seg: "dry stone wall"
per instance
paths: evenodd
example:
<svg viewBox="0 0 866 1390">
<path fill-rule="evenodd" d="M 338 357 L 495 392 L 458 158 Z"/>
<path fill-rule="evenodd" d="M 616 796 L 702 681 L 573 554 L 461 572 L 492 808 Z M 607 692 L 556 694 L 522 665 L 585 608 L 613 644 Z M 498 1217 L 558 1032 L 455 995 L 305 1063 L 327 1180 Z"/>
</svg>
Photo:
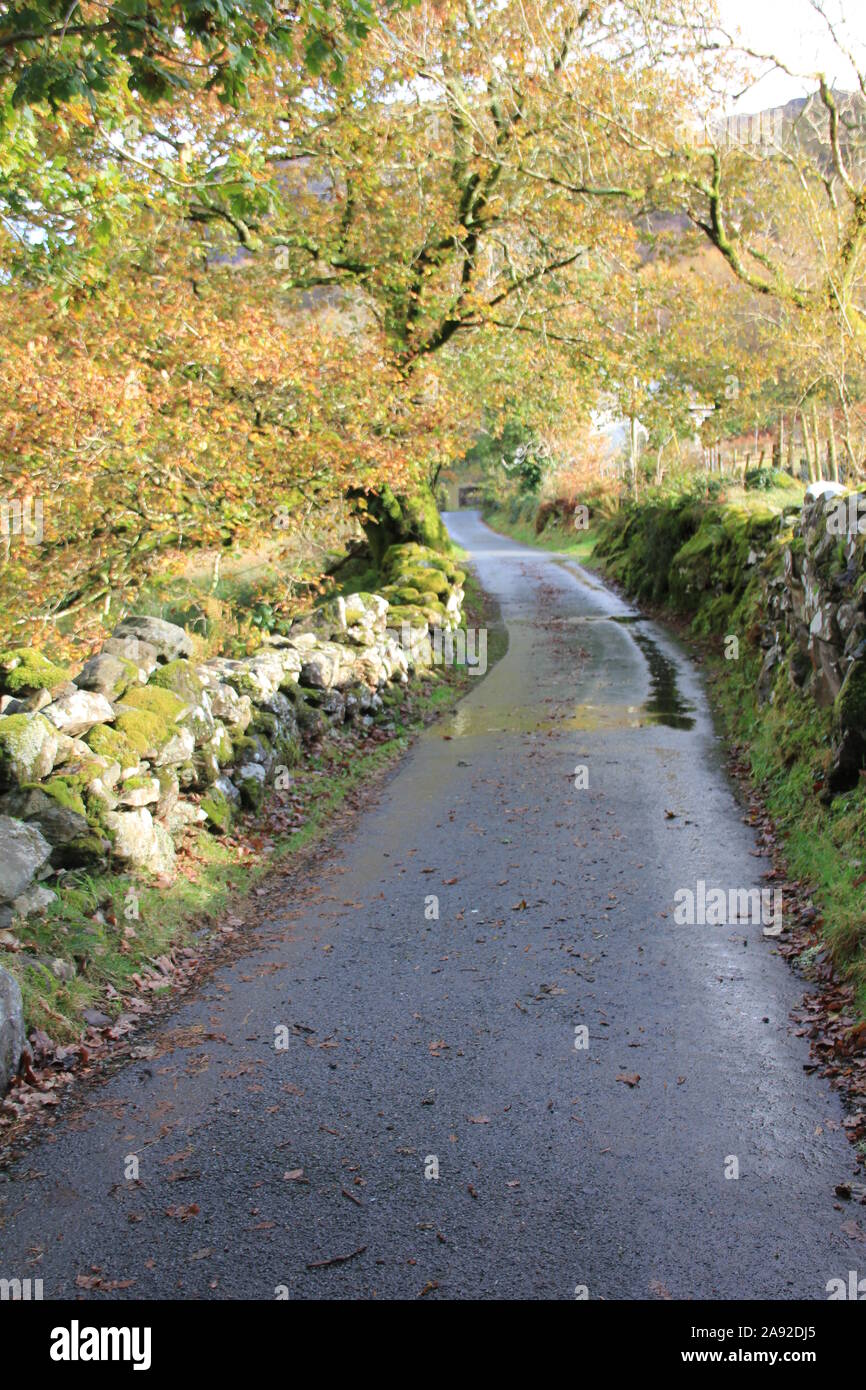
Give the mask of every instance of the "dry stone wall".
<svg viewBox="0 0 866 1390">
<path fill-rule="evenodd" d="M 0 655 L 0 931 L 51 904 L 68 870 L 111 864 L 155 875 L 171 876 L 177 842 L 191 824 L 226 832 L 241 809 L 258 810 L 278 770 L 287 776 L 329 724 L 371 720 L 382 705 L 383 688 L 433 664 L 432 629 L 455 630 L 461 624 L 465 576 L 448 555 L 411 543 L 391 547 L 383 559 L 384 590 L 336 597 L 294 623 L 288 636 L 272 636 L 251 657 L 194 660 L 192 639 L 184 629 L 156 617 L 130 615 L 73 678 L 35 649 L 16 649 Z M 18 1064 L 23 1037 L 20 991 L 0 966 L 0 1091 Z"/>
</svg>

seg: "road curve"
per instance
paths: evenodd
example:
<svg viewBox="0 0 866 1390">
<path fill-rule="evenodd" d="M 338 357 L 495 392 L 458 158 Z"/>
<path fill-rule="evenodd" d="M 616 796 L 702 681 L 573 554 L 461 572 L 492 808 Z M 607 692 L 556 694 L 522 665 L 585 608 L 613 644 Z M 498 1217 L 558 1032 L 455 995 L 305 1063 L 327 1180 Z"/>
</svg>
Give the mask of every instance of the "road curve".
<svg viewBox="0 0 866 1390">
<path fill-rule="evenodd" d="M 188 1298 L 573 1298 L 580 1288 L 591 1298 L 826 1298 L 825 1285 L 858 1263 L 832 1189 L 852 1173 L 839 1097 L 805 1067 L 808 1046 L 787 1025 L 802 988 L 757 926 L 676 926 L 672 909 L 678 888 L 759 888 L 763 862 L 724 774 L 701 686 L 686 657 L 579 568 L 492 534 L 472 512 L 447 521 L 503 609 L 509 652 L 449 718 L 423 735 L 333 857 L 284 897 L 251 953 L 219 970 L 152 1038 L 153 1051 L 87 1092 L 87 1105 L 0 1175 L 0 1277 L 42 1277 L 45 1297 Z M 102 1280 L 103 1293 L 75 1284 L 79 1275 Z M 287 1028 L 288 1048 L 275 1049 L 275 1029 Z M 126 1180 L 131 1155 L 138 1160 L 138 1182 Z"/>
</svg>

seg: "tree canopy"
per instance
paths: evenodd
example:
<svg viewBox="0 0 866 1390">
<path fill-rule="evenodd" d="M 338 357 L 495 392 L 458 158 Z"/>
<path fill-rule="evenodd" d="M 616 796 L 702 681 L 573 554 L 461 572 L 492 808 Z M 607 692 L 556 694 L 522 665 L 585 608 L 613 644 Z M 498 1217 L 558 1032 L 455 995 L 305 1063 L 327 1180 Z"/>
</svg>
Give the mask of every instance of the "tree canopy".
<svg viewBox="0 0 866 1390">
<path fill-rule="evenodd" d="M 746 84 L 758 59 L 725 33 L 709 0 L 619 0 L 615 3 L 413 3 L 186 3 L 55 4 L 6 4 L 0 15 L 0 214 L 2 218 L 2 497 L 42 499 L 45 531 L 38 547 L 5 528 L 0 597 L 10 628 L 45 629 L 67 641 L 132 600 L 149 573 L 183 553 L 253 545 L 284 518 L 344 495 L 430 484 L 479 437 L 547 438 L 606 412 L 641 424 L 658 473 L 698 434 L 707 450 L 752 432 L 777 434 L 779 460 L 797 430 L 813 470 L 834 466 L 860 477 L 866 458 L 863 400 L 866 224 L 866 76 L 844 94 L 814 73 L 811 96 L 742 129 L 725 116 L 723 95 Z"/>
</svg>

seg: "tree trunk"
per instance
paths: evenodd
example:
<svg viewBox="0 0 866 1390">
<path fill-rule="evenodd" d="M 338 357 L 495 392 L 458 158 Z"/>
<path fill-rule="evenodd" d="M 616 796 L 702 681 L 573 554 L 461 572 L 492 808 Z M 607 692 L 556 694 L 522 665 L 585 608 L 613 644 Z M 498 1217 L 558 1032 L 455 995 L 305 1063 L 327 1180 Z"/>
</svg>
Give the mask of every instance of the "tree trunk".
<svg viewBox="0 0 866 1390">
<path fill-rule="evenodd" d="M 823 477 L 823 466 L 821 454 L 821 444 L 818 417 L 817 401 L 813 396 L 811 408 L 813 435 L 814 456 L 816 473 L 815 481 L 821 481 Z"/>
<path fill-rule="evenodd" d="M 808 422 L 806 418 L 805 412 L 802 408 L 799 412 L 807 463 L 808 473 L 810 483 L 817 480 L 815 469 L 815 465 L 811 438 L 810 436 Z"/>
<path fill-rule="evenodd" d="M 831 480 L 837 483 L 840 481 L 839 476 L 839 467 L 834 425 L 832 411 L 828 414 L 828 461 Z"/>
<path fill-rule="evenodd" d="M 638 501 L 638 476 L 637 472 L 638 462 L 638 422 L 636 416 L 632 415 L 629 418 L 629 488 L 632 499 Z"/>
</svg>

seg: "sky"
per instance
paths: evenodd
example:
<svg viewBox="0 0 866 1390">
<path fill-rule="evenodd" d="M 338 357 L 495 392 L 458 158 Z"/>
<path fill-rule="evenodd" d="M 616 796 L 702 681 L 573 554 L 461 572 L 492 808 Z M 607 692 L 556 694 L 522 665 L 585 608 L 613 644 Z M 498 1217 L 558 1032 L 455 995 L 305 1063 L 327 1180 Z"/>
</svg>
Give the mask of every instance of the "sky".
<svg viewBox="0 0 866 1390">
<path fill-rule="evenodd" d="M 746 46 L 761 53 L 775 54 L 789 67 L 798 73 L 809 74 L 822 70 L 841 88 L 851 89 L 855 84 L 853 71 L 835 46 L 825 24 L 809 0 L 717 0 L 724 24 L 739 29 Z M 764 77 L 740 99 L 731 105 L 731 109 L 743 112 L 757 111 L 782 104 L 815 88 L 814 80 L 798 80 L 778 71 Z M 826 12 L 834 23 L 842 19 L 839 31 L 847 47 L 856 54 L 862 69 L 866 69 L 866 0 L 823 0 Z"/>
</svg>

